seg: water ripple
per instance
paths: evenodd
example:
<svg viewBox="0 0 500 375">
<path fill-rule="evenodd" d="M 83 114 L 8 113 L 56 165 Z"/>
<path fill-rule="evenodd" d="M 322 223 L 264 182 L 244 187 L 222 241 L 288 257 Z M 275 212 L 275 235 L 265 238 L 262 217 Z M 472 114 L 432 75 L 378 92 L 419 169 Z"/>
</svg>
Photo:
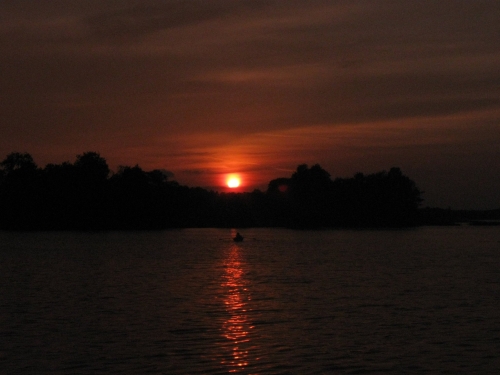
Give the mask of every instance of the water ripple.
<svg viewBox="0 0 500 375">
<path fill-rule="evenodd" d="M 259 239 L 235 244 L 229 231 L 212 229 L 140 233 L 0 233 L 0 367 L 4 373 L 29 374 L 101 374 L 124 373 L 169 374 L 227 374 L 432 373 L 495 373 L 500 367 L 500 323 L 498 319 L 500 283 L 498 242 L 500 235 L 498 228 L 429 228 L 415 231 L 348 231 L 302 232 L 263 229 L 249 230 L 246 237 Z"/>
</svg>

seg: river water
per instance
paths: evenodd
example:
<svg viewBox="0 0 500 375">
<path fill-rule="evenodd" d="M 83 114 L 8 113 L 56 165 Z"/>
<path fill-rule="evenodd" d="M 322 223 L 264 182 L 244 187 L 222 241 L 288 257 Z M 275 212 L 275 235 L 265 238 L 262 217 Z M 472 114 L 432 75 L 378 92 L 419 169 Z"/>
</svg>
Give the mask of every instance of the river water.
<svg viewBox="0 0 500 375">
<path fill-rule="evenodd" d="M 7 374 L 226 374 L 231 373 L 254 374 L 464 373 L 500 373 L 500 227 L 462 227 L 428 227 L 406 230 L 360 231 L 339 230 L 323 231 L 296 231 L 281 229 L 243 229 L 244 241 L 236 244 L 230 239 L 236 231 L 228 229 L 189 229 L 157 232 L 27 233 L 0 232 L 0 372 Z"/>
</svg>

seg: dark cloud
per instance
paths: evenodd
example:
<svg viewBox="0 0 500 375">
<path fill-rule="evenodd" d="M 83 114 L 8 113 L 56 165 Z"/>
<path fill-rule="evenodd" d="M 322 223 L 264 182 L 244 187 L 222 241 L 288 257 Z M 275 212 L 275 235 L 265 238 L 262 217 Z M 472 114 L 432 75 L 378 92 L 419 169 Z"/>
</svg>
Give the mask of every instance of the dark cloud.
<svg viewBox="0 0 500 375">
<path fill-rule="evenodd" d="M 417 121 L 440 136 L 438 129 L 443 118 L 451 116 L 464 125 L 455 132 L 478 128 L 477 134 L 466 149 L 473 154 L 464 164 L 468 168 L 491 157 L 491 146 L 500 142 L 498 133 L 487 131 L 485 124 L 498 127 L 500 107 L 500 51 L 500 5 L 496 0 L 462 1 L 373 1 L 365 0 L 343 1 L 312 0 L 274 1 L 177 1 L 67 0 L 43 2 L 5 0 L 0 3 L 0 152 L 5 154 L 14 149 L 30 150 L 53 162 L 99 146 L 101 153 L 118 164 L 129 161 L 150 167 L 173 169 L 167 158 L 178 165 L 178 179 L 187 170 L 207 171 L 200 175 L 208 176 L 237 164 L 210 160 L 215 151 L 219 160 L 234 158 L 228 153 L 238 153 L 242 159 L 239 168 L 250 172 L 254 165 L 262 165 L 264 179 L 278 169 L 293 170 L 292 159 L 321 157 L 333 166 L 339 159 L 346 166 L 338 169 L 346 172 L 363 162 L 353 151 L 374 155 L 365 142 L 344 150 L 344 156 L 332 151 L 338 144 L 325 144 L 319 154 L 315 142 L 293 143 L 290 134 L 315 132 L 318 126 L 329 130 L 326 140 L 349 133 L 345 124 L 364 126 L 350 129 L 351 138 L 361 129 L 368 135 L 370 125 L 386 135 L 386 123 L 397 123 L 404 135 L 410 121 Z M 379 162 L 379 167 L 388 168 L 384 163 L 412 165 L 420 149 L 426 155 L 426 144 L 420 144 L 412 153 L 398 144 L 399 140 L 379 151 L 385 155 Z M 272 133 L 285 140 L 278 146 L 261 146 L 255 141 Z M 440 169 L 444 169 L 448 159 L 434 149 L 432 160 L 444 160 Z M 446 149 L 446 154 L 465 149 L 463 142 Z"/>
<path fill-rule="evenodd" d="M 232 1 L 217 1 L 213 2 L 199 1 L 178 1 L 147 1 L 137 2 L 129 6 L 121 6 L 95 13 L 85 18 L 85 22 L 90 34 L 104 40 L 113 41 L 130 42 L 130 38 L 138 38 L 173 28 L 185 27 L 202 22 L 224 18 L 230 15 L 241 7 L 241 3 Z"/>
</svg>

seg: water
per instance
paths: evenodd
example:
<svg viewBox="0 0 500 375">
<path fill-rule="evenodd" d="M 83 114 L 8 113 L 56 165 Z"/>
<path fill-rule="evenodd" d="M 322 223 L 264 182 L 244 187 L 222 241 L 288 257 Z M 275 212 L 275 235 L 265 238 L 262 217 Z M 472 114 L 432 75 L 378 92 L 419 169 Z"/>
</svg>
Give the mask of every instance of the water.
<svg viewBox="0 0 500 375">
<path fill-rule="evenodd" d="M 195 229 L 154 232 L 53 233 L 0 233 L 0 372 L 7 374 L 110 374 L 114 373 L 161 374 L 242 374 L 457 373 L 498 373 L 500 369 L 500 227 L 429 227 L 409 230 L 389 231 L 296 231 L 277 229 L 244 229 L 245 242 L 235 244 L 231 239 L 234 231 L 222 229 Z"/>
</svg>

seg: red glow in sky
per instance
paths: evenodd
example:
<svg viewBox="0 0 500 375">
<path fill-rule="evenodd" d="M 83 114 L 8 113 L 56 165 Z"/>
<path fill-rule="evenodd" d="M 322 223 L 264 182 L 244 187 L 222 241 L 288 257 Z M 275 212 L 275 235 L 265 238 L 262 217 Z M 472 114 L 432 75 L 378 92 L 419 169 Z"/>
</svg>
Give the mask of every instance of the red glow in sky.
<svg viewBox="0 0 500 375">
<path fill-rule="evenodd" d="M 97 150 L 115 171 L 119 165 L 137 165 L 146 170 L 167 169 L 180 184 L 223 190 L 228 188 L 223 176 L 237 171 L 244 180 L 236 191 L 264 190 L 271 179 L 290 176 L 299 164 L 319 164 L 334 177 L 349 177 L 358 172 L 371 173 L 397 166 L 424 191 L 424 205 L 459 208 L 500 208 L 500 147 L 500 51 L 500 7 L 497 0 L 459 2 L 452 0 L 429 2 L 372 0 L 326 2 L 313 0 L 249 2 L 199 1 L 146 0 L 136 4 L 67 0 L 61 3 L 0 1 L 0 160 L 12 151 L 30 152 L 39 166 L 73 160 L 77 154 Z"/>
</svg>

